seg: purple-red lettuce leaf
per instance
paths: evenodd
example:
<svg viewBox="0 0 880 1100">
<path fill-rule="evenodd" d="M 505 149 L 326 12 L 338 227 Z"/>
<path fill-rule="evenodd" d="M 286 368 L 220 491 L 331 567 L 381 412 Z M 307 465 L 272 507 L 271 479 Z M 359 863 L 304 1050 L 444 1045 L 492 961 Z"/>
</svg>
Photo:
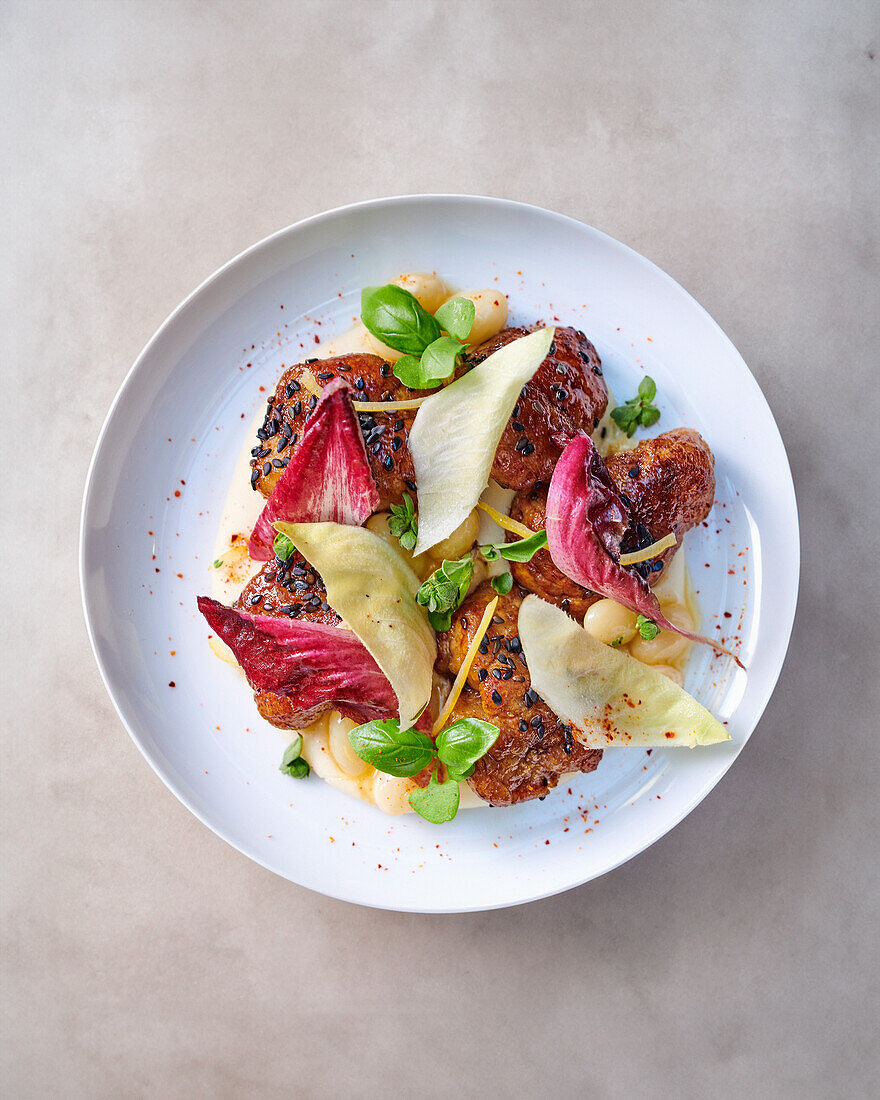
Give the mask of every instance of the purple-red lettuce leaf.
<svg viewBox="0 0 880 1100">
<path fill-rule="evenodd" d="M 570 441 L 555 467 L 549 487 L 546 511 L 546 526 L 549 550 L 554 564 L 568 577 L 585 588 L 604 596 L 652 620 L 662 629 L 671 631 L 730 655 L 742 666 L 738 657 L 712 639 L 683 631 L 664 617 L 658 599 L 635 569 L 621 566 L 614 555 L 619 555 L 621 541 L 629 522 L 629 517 L 603 462 L 589 436 L 581 434 Z"/>
<path fill-rule="evenodd" d="M 256 614 L 225 606 L 207 597 L 198 597 L 198 607 L 212 629 L 233 652 L 253 689 L 268 691 L 289 697 L 302 717 L 302 726 L 308 725 L 325 708 L 331 708 L 359 723 L 398 716 L 398 701 L 390 683 L 364 645 L 352 631 L 326 624 Z"/>
<path fill-rule="evenodd" d="M 274 523 L 278 521 L 293 522 L 318 522 L 327 521 L 359 527 L 379 507 L 379 495 L 370 468 L 364 441 L 349 389 L 344 380 L 337 377 L 326 386 L 306 425 L 302 439 L 279 478 L 249 538 L 250 557 L 264 562 L 273 558 Z"/>
</svg>

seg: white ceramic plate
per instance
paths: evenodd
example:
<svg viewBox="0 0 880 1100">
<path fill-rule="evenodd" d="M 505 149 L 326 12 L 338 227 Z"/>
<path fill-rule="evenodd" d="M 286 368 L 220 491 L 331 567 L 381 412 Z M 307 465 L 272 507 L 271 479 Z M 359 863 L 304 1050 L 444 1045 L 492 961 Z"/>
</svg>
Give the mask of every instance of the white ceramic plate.
<svg viewBox="0 0 880 1100">
<path fill-rule="evenodd" d="M 132 367 L 104 424 L 89 472 L 82 517 L 81 577 L 88 630 L 106 687 L 134 741 L 166 784 L 205 824 L 249 857 L 299 884 L 332 896 L 373 906 L 416 911 L 467 911 L 515 904 L 562 891 L 607 872 L 660 838 L 704 798 L 734 761 L 764 710 L 780 671 L 792 626 L 798 584 L 799 544 L 794 490 L 783 445 L 767 403 L 741 357 L 717 325 L 685 291 L 650 262 L 602 233 L 558 214 L 508 201 L 466 196 L 414 196 L 357 204 L 302 221 L 252 247 L 213 275 L 167 319 Z M 282 369 L 330 333 L 347 327 L 358 310 L 360 288 L 413 270 L 436 270 L 456 286 L 496 286 L 510 296 L 512 321 L 557 320 L 585 330 L 601 354 L 609 382 L 622 401 L 647 369 L 658 385 L 662 430 L 683 424 L 698 428 L 717 458 L 717 502 L 708 524 L 686 537 L 687 559 L 699 593 L 705 632 L 738 640 L 748 677 L 699 646 L 689 664 L 687 687 L 729 725 L 731 743 L 701 750 L 608 750 L 598 770 L 520 808 L 463 811 L 450 826 L 434 827 L 413 816 L 390 818 L 319 781 L 294 781 L 278 772 L 285 736 L 260 720 L 247 686 L 209 651 L 195 596 L 210 591 L 209 567 L 217 523 L 246 427 Z"/>
</svg>

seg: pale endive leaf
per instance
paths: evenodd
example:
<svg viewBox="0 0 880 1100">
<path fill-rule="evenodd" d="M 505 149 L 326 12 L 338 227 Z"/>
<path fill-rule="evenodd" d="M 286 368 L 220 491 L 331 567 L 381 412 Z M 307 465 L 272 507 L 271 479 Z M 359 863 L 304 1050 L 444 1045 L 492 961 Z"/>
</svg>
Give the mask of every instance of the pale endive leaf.
<svg viewBox="0 0 880 1100">
<path fill-rule="evenodd" d="M 449 536 L 469 515 L 486 487 L 500 439 L 523 387 L 532 377 L 548 354 L 555 330 L 546 327 L 505 345 L 456 381 L 427 398 L 419 409 L 410 432 L 408 442 L 415 469 L 418 492 L 418 540 L 414 553 L 418 555 Z"/>
<path fill-rule="evenodd" d="M 327 591 L 327 602 L 363 643 L 389 681 L 398 699 L 401 730 L 412 726 L 429 701 L 432 688 L 432 674 L 436 653 L 435 636 L 428 623 L 426 613 L 414 600 L 421 582 L 395 549 L 367 529 L 331 523 L 278 523 L 276 528 L 285 534 L 321 576 Z"/>
<path fill-rule="evenodd" d="M 532 686 L 559 718 L 575 727 L 575 736 L 586 746 L 600 748 L 619 746 L 656 747 L 709 745 L 730 739 L 724 727 L 691 695 L 661 673 L 621 651 L 601 643 L 558 608 L 531 594 L 522 602 L 518 620 L 519 636 L 528 665 Z"/>
</svg>

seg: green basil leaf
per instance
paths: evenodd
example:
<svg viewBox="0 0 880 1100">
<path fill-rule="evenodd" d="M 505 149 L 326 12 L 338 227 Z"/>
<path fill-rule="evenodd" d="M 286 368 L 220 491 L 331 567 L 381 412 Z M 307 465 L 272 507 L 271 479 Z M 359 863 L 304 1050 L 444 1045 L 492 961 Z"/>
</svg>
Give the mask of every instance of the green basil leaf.
<svg viewBox="0 0 880 1100">
<path fill-rule="evenodd" d="M 217 569 L 223 566 L 223 559 L 216 559 L 213 563 L 213 568 Z"/>
<path fill-rule="evenodd" d="M 397 777 L 412 777 L 429 765 L 436 754 L 433 743 L 427 735 L 412 728 L 401 732 L 397 718 L 381 721 L 373 721 L 354 728 L 348 734 L 349 741 L 356 754 L 363 760 L 378 770 Z"/>
<path fill-rule="evenodd" d="M 513 576 L 509 571 L 491 578 L 491 585 L 495 592 L 502 596 L 510 592 L 513 584 Z"/>
<path fill-rule="evenodd" d="M 638 396 L 646 403 L 651 403 L 656 395 L 656 384 L 650 376 L 645 376 L 640 382 L 638 388 Z"/>
<path fill-rule="evenodd" d="M 449 769 L 459 773 L 466 771 L 488 752 L 499 736 L 499 728 L 489 722 L 463 717 L 445 728 L 437 737 L 436 748 L 439 758 Z"/>
<path fill-rule="evenodd" d="M 440 326 L 433 316 L 425 310 L 411 293 L 392 284 L 381 286 L 365 287 L 361 295 L 361 319 L 368 330 L 386 345 L 407 355 L 420 356 L 428 346 L 441 336 Z"/>
<path fill-rule="evenodd" d="M 493 561 L 499 558 L 519 562 L 528 562 L 536 553 L 547 545 L 547 534 L 545 529 L 527 538 L 510 543 L 492 544 L 480 547 L 481 552 L 487 561 Z"/>
<path fill-rule="evenodd" d="M 273 550 L 276 557 L 285 562 L 293 553 L 295 548 L 293 542 L 285 534 L 278 532 L 273 541 Z"/>
<path fill-rule="evenodd" d="M 310 773 L 310 766 L 304 758 L 298 757 L 287 766 L 280 769 L 285 773 L 294 778 L 301 779 L 307 778 Z"/>
<path fill-rule="evenodd" d="M 428 611 L 428 617 L 429 623 L 434 631 L 438 633 L 446 633 L 451 627 L 452 611 L 439 612 L 433 611 Z"/>
<path fill-rule="evenodd" d="M 434 824 L 442 824 L 453 820 L 458 811 L 460 799 L 460 791 L 457 780 L 450 780 L 439 784 L 433 774 L 428 787 L 412 790 L 408 796 L 408 801 L 412 809 L 427 821 Z"/>
<path fill-rule="evenodd" d="M 464 345 L 452 336 L 442 336 L 427 347 L 421 358 L 421 370 L 423 381 L 422 388 L 435 386 L 452 374 L 464 349 Z"/>
<path fill-rule="evenodd" d="M 434 316 L 444 330 L 454 337 L 461 341 L 466 341 L 473 326 L 476 311 L 475 304 L 472 300 L 460 297 L 454 297 L 439 307 Z"/>
<path fill-rule="evenodd" d="M 411 355 L 404 355 L 394 364 L 393 369 L 395 376 L 407 386 L 413 389 L 423 388 L 421 361 L 418 357 Z"/>
<path fill-rule="evenodd" d="M 646 428 L 650 427 L 660 419 L 660 410 L 652 405 L 647 405 L 642 410 L 640 418 L 641 425 Z"/>
<path fill-rule="evenodd" d="M 411 551 L 416 544 L 418 532 L 418 524 L 413 502 L 409 494 L 405 492 L 403 496 L 403 503 L 399 505 L 391 505 L 388 526 L 390 533 L 397 538 L 403 548 Z"/>
<path fill-rule="evenodd" d="M 473 765 L 461 772 L 447 767 L 448 777 L 457 781 L 462 781 L 466 780 L 472 776 L 475 770 L 475 766 Z"/>
<path fill-rule="evenodd" d="M 472 579 L 474 566 L 472 557 L 468 555 L 461 559 L 455 560 L 444 560 L 438 572 L 449 582 L 455 585 L 458 590 L 457 607 L 465 597 Z"/>
<path fill-rule="evenodd" d="M 638 410 L 628 405 L 618 406 L 611 410 L 611 416 L 615 423 L 628 437 L 632 436 L 636 428 L 639 412 Z"/>
<path fill-rule="evenodd" d="M 421 586 L 416 595 L 417 602 L 428 609 L 429 613 L 439 613 L 452 612 L 461 604 L 467 593 L 473 573 L 473 560 L 469 555 L 459 560 L 452 561 L 444 560 L 440 567 L 431 574 Z M 445 631 L 449 629 L 449 625 L 433 628 Z"/>
<path fill-rule="evenodd" d="M 297 735 L 294 739 L 288 746 L 285 751 L 282 760 L 282 770 L 291 764 L 297 758 L 301 756 L 303 745 L 303 740 L 301 735 Z"/>
</svg>

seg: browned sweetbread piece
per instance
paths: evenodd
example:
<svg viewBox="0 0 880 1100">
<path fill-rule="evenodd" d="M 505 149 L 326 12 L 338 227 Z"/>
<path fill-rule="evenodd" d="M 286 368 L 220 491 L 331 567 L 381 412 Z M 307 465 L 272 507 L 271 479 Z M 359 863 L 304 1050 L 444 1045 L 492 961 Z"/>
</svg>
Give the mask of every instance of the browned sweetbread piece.
<svg viewBox="0 0 880 1100">
<path fill-rule="evenodd" d="M 500 597 L 493 619 L 468 674 L 467 683 L 451 718 L 471 716 L 497 724 L 500 734 L 492 749 L 478 762 L 469 783 L 481 798 L 499 807 L 545 796 L 565 773 L 594 771 L 602 756 L 601 750 L 586 749 L 574 738 L 572 728 L 563 724 L 533 690 L 518 636 L 517 621 L 522 595 L 516 589 Z M 486 581 L 469 596 L 455 614 L 450 631 L 438 635 L 438 669 L 453 676 L 457 673 L 487 605 L 496 594 Z"/>
<path fill-rule="evenodd" d="M 706 518 L 714 502 L 715 483 L 713 455 L 702 437 L 692 429 L 680 428 L 641 442 L 633 449 L 619 452 L 605 460 L 608 472 L 631 516 L 632 526 L 625 537 L 622 550 L 630 552 L 673 533 L 678 542 L 656 559 L 635 566 L 652 586 L 662 577 L 664 567 L 674 554 L 685 533 Z M 517 584 L 564 609 L 580 622 L 586 611 L 599 597 L 567 578 L 555 565 L 546 549 L 540 551 L 527 563 L 510 562 L 510 567 Z M 511 516 L 534 531 L 546 527 L 546 487 L 538 487 L 517 493 L 511 508 Z M 508 542 L 519 536 L 507 534 Z"/>
<path fill-rule="evenodd" d="M 579 431 L 591 432 L 605 412 L 608 396 L 599 357 L 594 346 L 581 332 L 569 327 L 557 327 L 550 352 L 526 386 L 502 435 L 496 454 L 491 476 L 503 487 L 517 489 L 530 487 L 541 481 L 549 481 L 553 468 L 566 445 Z M 467 365 L 476 365 L 508 343 L 525 335 L 530 330 L 523 328 L 507 328 L 474 349 L 467 358 Z"/>
</svg>

